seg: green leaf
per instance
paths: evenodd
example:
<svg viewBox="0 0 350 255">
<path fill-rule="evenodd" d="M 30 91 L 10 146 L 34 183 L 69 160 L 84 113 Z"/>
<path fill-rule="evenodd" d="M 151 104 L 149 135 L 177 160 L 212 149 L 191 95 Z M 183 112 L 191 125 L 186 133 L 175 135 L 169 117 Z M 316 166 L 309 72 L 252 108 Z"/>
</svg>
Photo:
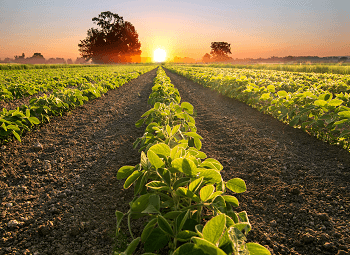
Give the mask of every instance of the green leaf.
<svg viewBox="0 0 350 255">
<path fill-rule="evenodd" d="M 186 242 L 190 239 L 195 236 L 198 236 L 196 232 L 191 231 L 187 230 L 185 230 L 180 232 L 179 232 L 176 237 L 177 239 L 178 240 L 182 242 Z"/>
<path fill-rule="evenodd" d="M 199 171 L 198 177 L 204 177 L 204 179 L 203 183 L 206 184 L 212 184 L 219 183 L 223 180 L 222 179 L 220 172 L 213 169 L 198 168 L 198 173 Z"/>
<path fill-rule="evenodd" d="M 222 197 L 224 198 L 225 202 L 230 204 L 235 207 L 238 207 L 239 206 L 239 202 L 237 198 L 233 196 L 227 195 L 223 195 Z"/>
<path fill-rule="evenodd" d="M 269 92 L 273 92 L 274 94 L 275 90 L 275 86 L 273 85 L 269 85 L 268 84 L 267 89 Z"/>
<path fill-rule="evenodd" d="M 342 111 L 338 113 L 339 116 L 347 118 L 350 118 L 350 111 Z"/>
<path fill-rule="evenodd" d="M 213 193 L 215 189 L 213 185 L 208 185 L 201 188 L 200 193 L 200 197 L 203 202 L 207 201 L 208 199 Z"/>
<path fill-rule="evenodd" d="M 122 212 L 118 211 L 115 212 L 115 213 L 117 220 L 116 236 L 118 236 L 119 232 L 119 228 L 121 223 L 124 216 L 124 214 Z"/>
<path fill-rule="evenodd" d="M 181 231 L 185 223 L 189 216 L 190 212 L 190 210 L 186 210 L 188 211 L 184 211 L 176 217 L 175 222 L 175 231 L 177 232 Z"/>
<path fill-rule="evenodd" d="M 165 158 L 169 156 L 170 156 L 170 147 L 167 145 L 163 143 L 158 143 L 160 144 L 156 144 L 149 148 L 149 150 L 153 151 L 156 154 L 161 157 Z"/>
<path fill-rule="evenodd" d="M 224 251 L 217 247 L 215 245 L 208 241 L 201 238 L 196 237 L 192 237 L 191 239 L 196 245 L 197 246 L 206 254 L 211 255 L 227 255 Z"/>
<path fill-rule="evenodd" d="M 157 173 L 168 186 L 170 187 L 171 181 L 171 174 L 169 170 L 163 168 L 159 168 L 158 170 L 157 168 Z"/>
<path fill-rule="evenodd" d="M 146 208 L 149 203 L 149 198 L 151 194 L 149 193 L 142 195 L 135 200 L 136 201 L 131 202 L 131 206 L 130 210 L 133 212 L 141 212 Z"/>
<path fill-rule="evenodd" d="M 194 109 L 192 105 L 191 104 L 187 102 L 183 102 L 181 105 L 181 109 L 182 108 L 188 112 L 189 114 L 193 114 L 193 109 Z"/>
<path fill-rule="evenodd" d="M 141 117 L 141 118 L 144 117 L 145 117 L 154 112 L 156 110 L 153 108 L 149 110 L 144 113 Z"/>
<path fill-rule="evenodd" d="M 19 142 L 21 142 L 20 136 L 19 135 L 16 131 L 12 130 L 12 133 Z"/>
<path fill-rule="evenodd" d="M 215 169 L 219 171 L 220 171 L 224 168 L 223 167 L 219 161 L 215 159 L 211 158 L 209 158 L 207 159 L 201 163 L 200 167 L 211 169 Z"/>
<path fill-rule="evenodd" d="M 169 240 L 169 239 L 168 235 L 165 235 L 163 231 L 159 228 L 154 228 L 150 234 L 149 235 L 144 245 L 144 248 L 146 252 L 152 252 L 161 249 L 167 245 Z"/>
<path fill-rule="evenodd" d="M 178 158 L 174 160 L 173 160 L 171 164 L 173 168 L 175 168 L 179 171 L 184 173 L 188 176 L 194 177 L 197 173 L 197 168 L 193 161 L 185 158 Z"/>
<path fill-rule="evenodd" d="M 327 103 L 327 101 L 323 100 L 315 100 L 314 103 L 314 105 L 318 106 L 322 106 L 321 107 L 326 105 Z"/>
<path fill-rule="evenodd" d="M 203 230 L 203 227 L 204 229 L 203 225 L 199 224 L 198 223 L 195 227 L 195 229 L 197 233 L 200 237 L 203 237 L 203 232 L 202 234 Z"/>
<path fill-rule="evenodd" d="M 173 237 L 174 235 L 174 234 L 173 230 L 171 226 L 168 222 L 163 216 L 159 215 L 158 216 L 158 225 L 160 228 L 161 229 L 166 233 Z"/>
<path fill-rule="evenodd" d="M 283 98 L 286 97 L 287 97 L 288 93 L 286 91 L 282 90 L 277 92 L 278 96 Z"/>
<path fill-rule="evenodd" d="M 217 199 L 215 198 L 219 196 L 224 192 L 221 191 L 217 191 L 213 193 L 207 200 L 214 200 Z"/>
<path fill-rule="evenodd" d="M 8 130 L 19 131 L 20 131 L 20 128 L 16 125 L 8 125 L 7 128 Z"/>
<path fill-rule="evenodd" d="M 200 198 L 195 194 L 189 190 L 185 188 L 181 187 L 179 187 L 176 191 L 176 193 L 180 196 L 182 196 L 190 198 L 196 202 L 200 202 Z"/>
<path fill-rule="evenodd" d="M 117 173 L 117 178 L 118 180 L 126 178 L 130 176 L 134 171 L 135 167 L 133 166 L 124 166 L 120 168 Z"/>
<path fill-rule="evenodd" d="M 294 118 L 289 122 L 289 125 L 293 127 L 297 125 L 299 123 L 300 117 L 298 116 Z"/>
<path fill-rule="evenodd" d="M 215 245 L 216 245 L 219 240 L 223 234 L 224 230 L 225 230 L 226 220 L 226 216 L 225 214 L 221 214 L 221 215 L 216 216 L 207 222 L 203 229 L 203 235 L 204 239 L 210 242 Z"/>
<path fill-rule="evenodd" d="M 156 190 L 169 190 L 169 187 L 167 186 L 168 185 L 160 181 L 152 181 L 148 183 L 147 182 L 146 186 L 151 189 Z"/>
<path fill-rule="evenodd" d="M 127 189 L 144 173 L 141 171 L 135 170 L 126 180 L 124 184 L 124 188 Z"/>
<path fill-rule="evenodd" d="M 226 183 L 226 187 L 232 191 L 236 193 L 242 193 L 246 191 L 246 186 L 245 181 L 239 178 L 235 178 L 230 180 Z"/>
<path fill-rule="evenodd" d="M 182 211 L 171 211 L 162 216 L 165 218 L 170 219 L 175 219 L 178 215 L 182 213 Z"/>
<path fill-rule="evenodd" d="M 255 243 L 247 243 L 246 245 L 248 250 L 250 254 L 251 255 L 271 255 L 271 254 L 268 249 L 267 249 L 259 244 Z"/>
<path fill-rule="evenodd" d="M 194 138 L 194 144 L 197 149 L 200 150 L 202 146 L 202 143 L 200 139 L 198 138 Z"/>
<path fill-rule="evenodd" d="M 335 98 L 337 99 L 333 99 L 329 101 L 328 102 L 329 107 L 330 106 L 334 106 L 335 107 L 341 105 L 343 102 L 343 100 L 339 99 Z"/>
<path fill-rule="evenodd" d="M 145 210 L 142 211 L 142 213 L 150 214 L 159 213 L 160 207 L 160 199 L 159 195 L 153 194 L 149 197 L 149 203 Z"/>
<path fill-rule="evenodd" d="M 194 132 L 187 132 L 183 133 L 183 134 L 193 138 L 202 139 L 203 139 L 201 136 Z"/>
<path fill-rule="evenodd" d="M 178 188 L 183 186 L 187 186 L 190 180 L 190 177 L 183 177 L 179 179 L 174 183 L 173 188 L 174 190 L 178 189 Z"/>
<path fill-rule="evenodd" d="M 176 249 L 172 255 L 203 255 L 203 251 L 199 247 L 192 243 L 185 243 Z"/>
<path fill-rule="evenodd" d="M 142 119 L 138 120 L 135 124 L 135 125 L 137 128 L 141 127 L 144 122 L 144 119 Z"/>
<path fill-rule="evenodd" d="M 145 188 L 146 180 L 148 177 L 148 175 L 143 172 L 141 176 L 139 176 L 137 180 L 134 183 L 134 196 L 138 195 L 141 191 Z"/>
<path fill-rule="evenodd" d="M 194 193 L 196 193 L 196 192 L 200 186 L 204 178 L 205 177 L 200 177 L 202 178 L 198 178 L 194 180 L 189 184 L 189 188 L 188 189 Z"/>
<path fill-rule="evenodd" d="M 171 131 L 170 136 L 174 136 L 179 130 L 181 126 L 182 125 L 177 125 L 173 127 Z"/>
<path fill-rule="evenodd" d="M 40 124 L 39 118 L 38 120 L 36 117 L 30 117 L 28 118 L 30 122 L 36 125 Z"/>
<path fill-rule="evenodd" d="M 159 168 L 163 167 L 165 164 L 161 158 L 154 152 L 152 150 L 148 150 L 147 153 L 148 160 L 150 161 L 150 162 L 156 169 Z"/>
<path fill-rule="evenodd" d="M 268 93 L 263 93 L 260 98 L 260 100 L 266 100 L 270 98 L 270 92 Z"/>
<path fill-rule="evenodd" d="M 178 145 L 171 149 L 171 151 L 170 156 L 172 160 L 185 156 L 185 150 L 183 145 Z"/>
<path fill-rule="evenodd" d="M 124 216 L 125 215 L 121 212 L 117 210 L 116 210 L 115 214 L 117 219 L 117 224 L 119 225 L 122 220 Z"/>
<path fill-rule="evenodd" d="M 145 242 L 151 233 L 155 226 L 157 222 L 157 218 L 154 218 L 148 222 L 146 226 L 145 226 L 141 235 L 141 241 L 144 242 Z"/>
<path fill-rule="evenodd" d="M 139 237 L 135 239 L 128 245 L 127 249 L 123 252 L 127 255 L 132 255 L 136 249 L 140 241 L 140 237 Z"/>
<path fill-rule="evenodd" d="M 344 123 L 349 122 L 349 119 L 342 119 L 342 120 L 334 122 L 334 125 L 340 125 Z"/>
</svg>

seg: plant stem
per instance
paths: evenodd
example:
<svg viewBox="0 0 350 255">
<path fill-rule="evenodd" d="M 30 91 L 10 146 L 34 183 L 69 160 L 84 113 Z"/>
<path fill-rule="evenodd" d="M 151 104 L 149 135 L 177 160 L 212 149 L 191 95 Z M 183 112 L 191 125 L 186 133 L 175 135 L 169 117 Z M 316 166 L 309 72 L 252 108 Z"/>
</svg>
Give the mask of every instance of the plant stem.
<svg viewBox="0 0 350 255">
<path fill-rule="evenodd" d="M 131 230 L 131 226 L 130 219 L 131 215 L 129 212 L 128 217 L 128 227 L 130 234 L 132 238 L 133 240 L 134 238 L 134 237 Z"/>
</svg>

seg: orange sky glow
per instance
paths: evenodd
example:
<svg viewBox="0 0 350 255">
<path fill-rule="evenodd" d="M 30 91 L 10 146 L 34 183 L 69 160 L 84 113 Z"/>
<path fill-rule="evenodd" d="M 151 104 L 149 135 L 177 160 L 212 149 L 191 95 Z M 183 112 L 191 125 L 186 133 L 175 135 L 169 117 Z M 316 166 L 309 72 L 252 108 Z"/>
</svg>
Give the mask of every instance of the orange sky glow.
<svg viewBox="0 0 350 255">
<path fill-rule="evenodd" d="M 350 56 L 350 21 L 349 17 L 350 1 L 333 0 L 285 1 L 266 0 L 262 1 L 249 0 L 240 2 L 226 0 L 212 1 L 161 1 L 93 1 L 89 0 L 72 2 L 67 0 L 38 1 L 30 0 L 5 0 L 0 2 L 0 58 L 12 57 L 25 53 L 26 57 L 32 56 L 34 52 L 41 52 L 47 60 L 49 57 L 75 58 L 79 57 L 78 42 L 86 37 L 86 31 L 94 26 L 91 19 L 103 11 L 110 11 L 118 14 L 135 26 L 141 42 L 142 57 L 152 57 L 155 49 L 160 48 L 165 50 L 167 54 L 167 60 L 171 60 L 175 57 L 188 57 L 196 59 L 201 59 L 205 53 L 210 53 L 210 42 L 223 41 L 231 43 L 232 58 L 267 58 L 273 56 L 283 57 L 288 55 L 299 56 Z"/>
</svg>

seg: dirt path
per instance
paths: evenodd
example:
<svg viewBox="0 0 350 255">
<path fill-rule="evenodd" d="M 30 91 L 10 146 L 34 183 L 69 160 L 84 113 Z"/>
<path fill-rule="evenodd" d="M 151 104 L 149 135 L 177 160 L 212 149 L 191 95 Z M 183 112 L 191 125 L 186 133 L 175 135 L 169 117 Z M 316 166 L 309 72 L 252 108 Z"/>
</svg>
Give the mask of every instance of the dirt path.
<svg viewBox="0 0 350 255">
<path fill-rule="evenodd" d="M 114 243 L 115 209 L 125 212 L 129 209 L 128 203 L 132 198 L 132 190 L 123 191 L 123 181 L 115 180 L 116 172 L 122 165 L 136 165 L 139 161 L 139 153 L 132 149 L 132 142 L 144 132 L 143 128 L 135 128 L 134 124 L 149 107 L 147 101 L 156 72 L 153 70 L 113 91 L 109 91 L 104 97 L 94 100 L 64 116 L 55 118 L 39 130 L 26 135 L 21 143 L 14 141 L 0 148 L 0 254 L 62 254 L 67 255 L 90 254 L 110 254 Z M 247 210 L 253 229 L 248 236 L 249 241 L 255 241 L 267 246 L 273 254 L 350 254 L 350 191 L 349 187 L 350 173 L 350 154 L 342 149 L 321 142 L 299 130 L 293 129 L 259 112 L 244 104 L 222 96 L 184 78 L 168 72 L 173 83 L 179 90 L 183 100 L 192 103 L 199 114 L 196 120 L 199 135 L 203 136 L 203 150 L 208 156 L 218 159 L 224 166 L 224 178 L 240 177 L 246 181 L 248 191 L 237 196 L 240 202 L 238 211 Z M 126 243 L 122 235 L 117 241 L 118 246 Z M 44 147 L 36 151 L 34 147 L 37 141 Z M 136 223 L 135 228 L 141 228 L 140 224 Z"/>
<path fill-rule="evenodd" d="M 319 141 L 300 130 L 294 129 L 238 101 L 220 95 L 185 78 L 167 71 L 168 76 L 179 91 L 183 101 L 188 101 L 193 105 L 197 112 L 196 124 L 199 134 L 203 136 L 203 145 L 202 149 L 208 156 L 218 159 L 224 166 L 224 175 L 225 180 L 237 177 L 244 179 L 247 185 L 247 192 L 236 196 L 240 202 L 239 211 L 244 210 L 248 212 L 253 229 L 248 236 L 248 240 L 257 242 L 268 247 L 272 254 L 348 254 L 350 247 L 350 153 L 338 148 Z"/>
<path fill-rule="evenodd" d="M 144 130 L 135 128 L 135 123 L 148 108 L 147 101 L 157 71 L 153 70 L 115 90 L 109 91 L 104 97 L 94 100 L 64 116 L 53 118 L 51 123 L 43 125 L 40 130 L 29 133 L 23 138 L 21 143 L 15 141 L 7 144 L 0 149 L 0 254 L 33 254 L 37 255 L 58 254 L 72 255 L 77 254 L 110 254 L 112 249 L 116 222 L 115 209 L 126 212 L 129 208 L 128 202 L 132 199 L 132 191 L 123 191 L 123 183 L 115 178 L 118 169 L 124 165 L 136 165 L 139 161 L 139 153 L 132 149 L 132 144 L 136 138 L 142 135 Z M 44 149 L 36 151 L 34 146 L 38 141 Z"/>
</svg>

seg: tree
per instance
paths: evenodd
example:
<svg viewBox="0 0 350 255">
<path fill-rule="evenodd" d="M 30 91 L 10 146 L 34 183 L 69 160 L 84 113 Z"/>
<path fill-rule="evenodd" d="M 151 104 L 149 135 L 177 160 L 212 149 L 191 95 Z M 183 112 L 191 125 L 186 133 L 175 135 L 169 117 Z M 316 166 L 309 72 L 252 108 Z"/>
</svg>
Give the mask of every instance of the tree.
<svg viewBox="0 0 350 255">
<path fill-rule="evenodd" d="M 346 62 L 348 58 L 344 56 L 342 57 L 340 57 L 338 61 L 339 62 Z"/>
<path fill-rule="evenodd" d="M 206 53 L 203 57 L 202 60 L 202 62 L 207 63 L 211 61 L 211 57 L 210 54 Z"/>
<path fill-rule="evenodd" d="M 138 39 L 138 35 L 134 27 L 130 22 L 126 21 L 117 14 L 108 11 L 106 12 L 102 12 L 98 16 L 93 18 L 92 21 L 100 28 L 90 28 L 87 32 L 87 37 L 78 44 L 79 50 L 82 57 L 87 61 L 91 59 L 96 63 L 114 63 L 131 62 L 133 56 L 142 54 L 140 49 L 141 45 Z"/>
<path fill-rule="evenodd" d="M 225 42 L 212 42 L 211 45 L 211 50 L 210 54 L 212 55 L 212 59 L 215 61 L 226 61 L 232 59 L 232 58 L 227 55 L 230 54 L 231 54 L 231 48 L 229 43 Z"/>
</svg>

